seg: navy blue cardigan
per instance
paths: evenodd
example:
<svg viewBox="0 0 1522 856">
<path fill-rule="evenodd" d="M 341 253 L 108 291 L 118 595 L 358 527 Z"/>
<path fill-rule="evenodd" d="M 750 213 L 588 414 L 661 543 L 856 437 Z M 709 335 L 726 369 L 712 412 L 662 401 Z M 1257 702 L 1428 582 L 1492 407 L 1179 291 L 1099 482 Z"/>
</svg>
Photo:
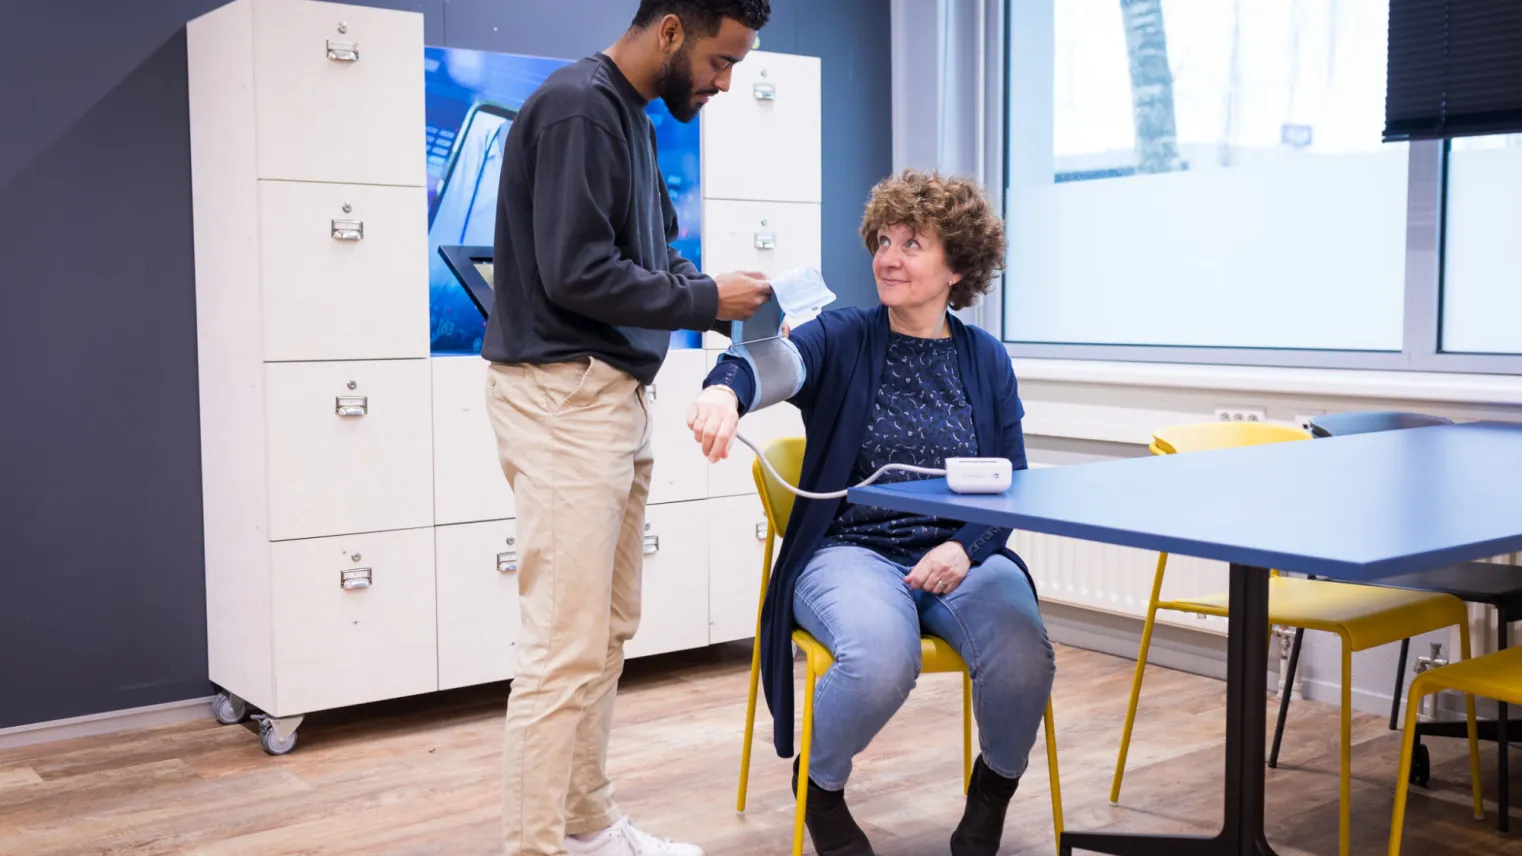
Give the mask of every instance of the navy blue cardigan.
<svg viewBox="0 0 1522 856">
<path fill-rule="evenodd" d="M 886 358 L 890 333 L 886 308 L 828 310 L 790 333 L 807 371 L 803 388 L 789 400 L 802 412 L 807 440 L 799 487 L 812 492 L 830 492 L 848 487 L 848 479 L 866 433 Z M 793 755 L 794 712 L 791 634 L 794 629 L 793 598 L 798 577 L 826 534 L 842 501 L 798 499 L 786 528 L 762 609 L 761 644 L 762 683 L 774 723 L 774 744 L 780 757 Z M 1016 470 L 1027 466 L 1021 422 L 1023 411 L 1012 366 L 1004 346 L 990 334 L 947 315 L 958 353 L 959 371 L 972 411 L 980 456 L 1008 458 Z M 1029 573 L 1023 561 L 1005 547 L 1010 529 L 968 524 L 956 534 L 976 566 L 998 552 Z M 705 381 L 704 387 L 720 381 L 734 388 L 742 404 L 751 400 L 755 382 L 746 363 L 726 353 Z"/>
</svg>

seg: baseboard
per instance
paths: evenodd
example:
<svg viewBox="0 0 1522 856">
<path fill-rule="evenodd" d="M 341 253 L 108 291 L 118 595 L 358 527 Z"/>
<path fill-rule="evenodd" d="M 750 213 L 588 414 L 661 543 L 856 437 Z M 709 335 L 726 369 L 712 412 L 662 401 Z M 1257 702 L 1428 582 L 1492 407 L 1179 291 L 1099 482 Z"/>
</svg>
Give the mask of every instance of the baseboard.
<svg viewBox="0 0 1522 856">
<path fill-rule="evenodd" d="M 4 750 L 62 740 L 182 723 L 211 716 L 211 697 L 205 697 L 136 708 L 0 729 L 0 750 Z"/>
</svg>

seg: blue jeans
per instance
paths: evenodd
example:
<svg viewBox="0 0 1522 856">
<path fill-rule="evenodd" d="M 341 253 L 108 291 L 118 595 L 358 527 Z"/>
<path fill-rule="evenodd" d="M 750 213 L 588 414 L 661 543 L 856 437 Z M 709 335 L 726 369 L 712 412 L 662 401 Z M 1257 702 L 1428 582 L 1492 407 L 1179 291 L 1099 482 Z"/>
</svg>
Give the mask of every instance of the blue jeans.
<svg viewBox="0 0 1522 856">
<path fill-rule="evenodd" d="M 910 570 L 860 546 L 831 546 L 818 551 L 802 571 L 794 595 L 795 621 L 833 653 L 836 663 L 816 684 L 809 778 L 825 790 L 843 790 L 855 755 L 864 749 L 906 700 L 921 671 L 921 634 L 926 633 L 943 638 L 958 651 L 970 668 L 974 709 L 984 761 L 993 772 L 1014 779 L 1023 774 L 1049 699 L 1055 671 L 1054 653 L 1024 571 L 1000 554 L 971 569 L 959 587 L 944 597 L 910 589 L 903 579 Z"/>
</svg>

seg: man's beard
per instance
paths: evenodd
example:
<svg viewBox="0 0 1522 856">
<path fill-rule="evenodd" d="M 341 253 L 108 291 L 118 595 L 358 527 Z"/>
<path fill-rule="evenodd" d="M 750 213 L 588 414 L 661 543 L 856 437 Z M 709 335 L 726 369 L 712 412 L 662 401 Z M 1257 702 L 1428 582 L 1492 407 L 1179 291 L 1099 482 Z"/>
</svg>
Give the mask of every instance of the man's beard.
<svg viewBox="0 0 1522 856">
<path fill-rule="evenodd" d="M 693 83 L 688 46 L 684 45 L 663 65 L 659 86 L 659 96 L 673 117 L 680 122 L 687 123 L 695 118 L 700 108 L 694 101 Z"/>
</svg>

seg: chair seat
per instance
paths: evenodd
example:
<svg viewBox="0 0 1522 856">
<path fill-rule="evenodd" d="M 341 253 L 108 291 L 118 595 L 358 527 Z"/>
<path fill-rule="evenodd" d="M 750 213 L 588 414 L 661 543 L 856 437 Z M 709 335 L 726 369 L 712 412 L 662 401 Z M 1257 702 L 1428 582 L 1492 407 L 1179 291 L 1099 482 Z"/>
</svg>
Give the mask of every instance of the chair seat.
<svg viewBox="0 0 1522 856">
<path fill-rule="evenodd" d="M 1510 648 L 1422 672 L 1413 682 L 1411 691 L 1414 698 L 1444 690 L 1451 690 L 1470 695 L 1493 699 L 1508 704 L 1522 704 L 1522 648 Z"/>
<path fill-rule="evenodd" d="M 965 666 L 957 651 L 946 641 L 938 637 L 925 635 L 921 639 L 922 674 L 943 673 L 965 671 Z M 818 674 L 822 674 L 835 663 L 830 651 L 812 635 L 802 630 L 793 630 L 792 639 L 805 654 Z"/>
<path fill-rule="evenodd" d="M 1452 595 L 1364 585 L 1277 576 L 1270 579 L 1269 619 L 1271 623 L 1336 633 L 1346 637 L 1351 650 L 1358 651 L 1461 623 L 1467 619 L 1462 601 Z M 1160 608 L 1219 616 L 1228 615 L 1229 594 L 1223 592 L 1159 604 Z"/>
</svg>

